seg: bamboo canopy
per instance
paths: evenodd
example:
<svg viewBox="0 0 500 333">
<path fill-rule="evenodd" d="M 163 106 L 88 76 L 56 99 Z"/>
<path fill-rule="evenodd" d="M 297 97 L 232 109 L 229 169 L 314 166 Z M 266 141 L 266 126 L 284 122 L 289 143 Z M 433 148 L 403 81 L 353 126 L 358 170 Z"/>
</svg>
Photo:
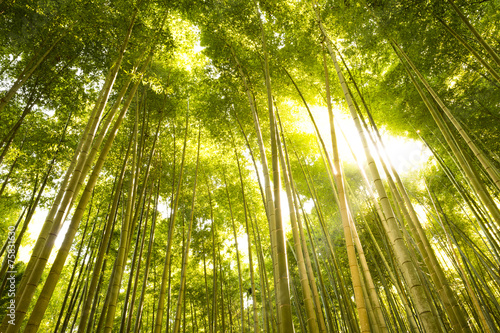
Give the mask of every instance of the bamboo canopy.
<svg viewBox="0 0 500 333">
<path fill-rule="evenodd" d="M 0 332 L 151 332 L 379 333 L 402 332 L 500 332 L 500 114 L 499 1 L 376 1 L 372 0 L 304 1 L 138 1 L 0 0 L 0 305 Z"/>
</svg>

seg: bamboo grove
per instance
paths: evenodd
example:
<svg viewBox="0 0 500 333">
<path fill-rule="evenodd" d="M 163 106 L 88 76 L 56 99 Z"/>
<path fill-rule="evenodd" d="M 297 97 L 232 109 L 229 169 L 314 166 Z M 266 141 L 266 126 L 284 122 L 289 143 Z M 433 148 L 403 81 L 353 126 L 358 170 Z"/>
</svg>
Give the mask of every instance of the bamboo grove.
<svg viewBox="0 0 500 333">
<path fill-rule="evenodd" d="M 498 133 L 500 97 L 499 0 L 476 1 L 322 0 L 301 1 L 141 0 L 0 0 L 0 284 L 0 332 L 212 332 L 358 332 L 496 332 L 500 330 L 500 137 Z M 391 143 L 397 136 L 407 151 L 418 147 L 418 163 L 402 168 Z"/>
</svg>

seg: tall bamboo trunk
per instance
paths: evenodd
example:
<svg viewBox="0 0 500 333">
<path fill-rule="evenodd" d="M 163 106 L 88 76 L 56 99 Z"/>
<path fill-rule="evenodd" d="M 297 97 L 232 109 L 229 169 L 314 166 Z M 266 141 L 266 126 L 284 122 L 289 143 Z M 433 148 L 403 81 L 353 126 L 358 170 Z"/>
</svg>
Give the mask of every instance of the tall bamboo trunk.
<svg viewBox="0 0 500 333">
<path fill-rule="evenodd" d="M 172 244 L 174 223 L 177 212 L 178 202 L 180 195 L 181 187 L 183 179 L 184 166 L 188 132 L 189 126 L 189 116 L 186 112 L 186 118 L 185 133 L 183 149 L 180 169 L 175 199 L 172 203 L 172 212 L 169 219 L 169 226 L 165 259 L 164 264 L 159 296 L 154 327 L 154 333 L 160 333 L 162 327 L 165 305 L 165 299 L 169 277 L 171 252 L 171 248 Z M 189 111 L 189 104 L 188 109 Z"/>
<path fill-rule="evenodd" d="M 132 137 L 134 141 L 130 174 L 128 195 L 125 210 L 125 215 L 123 219 L 120 234 L 120 240 L 117 254 L 109 284 L 107 295 L 109 302 L 106 308 L 104 308 L 101 317 L 105 316 L 104 332 L 111 332 L 114 321 L 114 317 L 117 305 L 118 296 L 128 253 L 130 235 L 134 232 L 131 227 L 134 210 L 134 200 L 136 188 L 135 184 L 137 179 L 138 167 L 141 161 L 138 161 L 138 134 L 139 106 L 136 105 L 135 119 Z M 134 90 L 131 98 L 135 97 L 136 90 Z"/>
<path fill-rule="evenodd" d="M 100 155 L 84 190 L 79 203 L 71 220 L 69 227 L 44 286 L 29 320 L 25 332 L 34 332 L 37 330 L 59 279 L 61 272 L 75 236 L 86 206 L 90 198 L 90 196 L 96 184 L 101 170 L 126 113 L 136 89 L 139 83 L 137 83 L 132 90 L 131 95 L 126 102 L 117 118 L 109 135 L 101 151 Z"/>
<path fill-rule="evenodd" d="M 221 324 L 222 332 L 226 332 L 225 316 L 224 305 L 224 277 L 222 267 L 222 261 L 220 251 L 220 246 L 218 247 L 219 275 L 220 284 L 221 300 L 220 305 L 221 311 L 220 309 L 221 320 Z"/>
<path fill-rule="evenodd" d="M 274 116 L 272 92 L 269 65 L 266 39 L 264 27 L 261 20 L 259 20 L 261 27 L 262 44 L 264 56 L 264 67 L 268 106 L 271 143 L 271 149 L 273 177 L 274 203 L 274 227 L 271 233 L 275 232 L 276 248 L 276 254 L 278 274 L 277 293 L 278 305 L 277 303 L 278 313 L 278 325 L 280 333 L 290 332 L 294 332 L 292 317 L 290 299 L 290 293 L 288 283 L 288 273 L 286 247 L 284 233 L 281 216 L 280 189 L 280 173 L 277 148 L 277 134 L 274 125 L 276 121 Z"/>
<path fill-rule="evenodd" d="M 318 22 L 321 30 L 326 40 L 327 46 L 336 69 L 341 86 L 351 114 L 363 143 L 369 166 L 381 203 L 382 208 L 386 217 L 388 236 L 390 240 L 398 263 L 408 286 L 423 326 L 426 332 L 440 332 L 440 327 L 437 319 L 433 314 L 430 304 L 430 300 L 426 297 L 424 289 L 419 278 L 417 269 L 411 261 L 411 255 L 405 243 L 395 219 L 394 214 L 378 172 L 377 168 L 369 150 L 367 141 L 365 137 L 344 78 L 339 66 L 328 35 L 317 13 Z"/>
<path fill-rule="evenodd" d="M 128 159 L 133 140 L 129 140 L 129 142 L 115 189 L 114 195 L 103 236 L 96 258 L 92 275 L 86 298 L 84 302 L 83 307 L 78 326 L 78 333 L 82 333 L 86 331 L 87 327 L 87 322 L 92 306 L 94 300 L 97 295 L 98 285 L 102 270 L 104 270 L 105 254 L 109 247 L 112 231 L 115 224 L 119 201 L 121 196 L 123 183 Z"/>
<path fill-rule="evenodd" d="M 212 309 L 211 314 L 209 317 L 209 329 L 210 333 L 217 332 L 217 310 L 218 312 L 217 301 L 218 298 L 217 293 L 218 286 L 217 279 L 217 265 L 216 248 L 215 239 L 216 241 L 215 232 L 216 232 L 213 211 L 213 206 L 210 188 L 210 183 L 208 178 L 207 181 L 207 191 L 209 202 L 210 210 L 211 230 L 212 252 L 212 288 L 213 292 L 212 301 Z"/>
<path fill-rule="evenodd" d="M 323 307 L 325 307 L 325 311 L 328 311 L 327 316 L 330 328 L 330 330 L 333 330 L 333 324 L 330 319 L 329 303 L 325 303 L 324 306 L 321 303 L 320 296 L 318 292 L 318 288 L 316 282 L 312 265 L 301 220 L 299 210 L 299 200 L 295 186 L 291 169 L 290 163 L 288 160 L 287 162 L 290 178 L 291 188 L 293 192 L 294 200 L 293 200 L 295 212 L 299 234 L 299 238 L 301 242 L 301 245 L 304 255 L 307 272 L 308 277 L 313 295 L 314 302 L 318 320 L 320 332 L 327 332 L 326 324 L 323 312 Z M 286 152 L 286 143 L 284 146 Z"/>
<path fill-rule="evenodd" d="M 340 212 L 344 233 L 352 281 L 361 330 L 361 332 L 370 332 L 370 324 L 367 311 L 365 304 L 363 292 L 361 285 L 361 279 L 356 257 L 356 253 L 352 236 L 351 226 L 348 214 L 347 199 L 345 193 L 339 154 L 338 151 L 330 95 L 329 81 L 326 62 L 326 58 L 324 57 L 325 78 L 327 102 L 330 125 L 331 136 L 334 159 L 334 176 L 337 190 Z M 379 327 L 381 323 L 377 323 Z"/>
<path fill-rule="evenodd" d="M 184 246 L 184 252 L 181 270 L 180 288 L 177 302 L 177 306 L 175 314 L 174 322 L 173 333 L 179 333 L 180 325 L 181 305 L 185 304 L 184 297 L 186 281 L 186 274 L 189 255 L 189 250 L 191 241 L 191 237 L 193 225 L 195 206 L 196 192 L 198 175 L 199 163 L 200 150 L 201 134 L 201 129 L 199 129 L 198 138 L 198 145 L 197 152 L 196 167 L 194 179 L 194 184 L 191 208 L 190 221 L 189 220 L 188 230 L 186 238 L 186 242 Z"/>
<path fill-rule="evenodd" d="M 139 176 L 140 171 L 138 167 L 135 177 L 135 189 L 133 192 L 132 202 L 137 201 L 137 206 L 130 222 L 130 228 L 129 237 L 126 243 L 127 245 L 125 252 L 127 255 L 131 244 L 133 231 L 134 231 L 137 220 L 142 221 L 142 217 L 138 217 L 144 210 L 143 202 L 146 198 L 146 190 L 148 187 L 149 175 L 158 137 L 158 134 L 162 120 L 161 118 L 158 122 L 157 128 L 155 133 L 143 181 L 141 193 L 137 199 L 135 197 L 138 188 Z M 134 274 L 135 263 L 137 258 L 137 250 L 138 246 L 140 225 L 138 226 L 138 234 L 131 267 L 129 280 L 126 293 L 123 307 L 122 320 L 120 327 L 120 333 L 125 329 L 126 312 L 128 307 L 129 294 L 132 287 L 132 278 Z M 141 142 L 139 152 L 139 161 L 138 165 L 142 164 L 144 145 L 144 127 L 144 123 L 146 116 L 144 116 L 143 121 Z M 139 266 L 136 270 L 139 271 Z M 143 207 L 141 210 L 141 204 Z"/>
<path fill-rule="evenodd" d="M 345 300 L 350 299 L 347 292 L 341 270 L 339 268 L 332 242 L 327 229 L 325 221 L 319 202 L 313 181 L 312 183 L 310 174 L 306 174 L 303 164 L 297 157 L 309 191 L 314 202 L 314 207 L 318 217 L 321 231 L 324 237 L 329 256 L 333 262 L 335 275 L 339 282 L 338 283 L 340 290 L 341 297 Z M 345 302 L 341 302 L 343 316 L 345 316 L 344 320 L 347 320 L 353 330 L 359 331 L 358 323 L 355 320 L 354 310 L 350 306 L 345 304 Z M 324 299 L 326 300 L 329 296 L 322 286 Z M 319 261 L 315 257 L 316 266 L 319 274 Z M 306 216 L 303 212 L 304 218 Z M 332 284 L 336 285 L 333 281 Z M 312 240 L 310 244 L 313 244 Z"/>
<path fill-rule="evenodd" d="M 319 331 L 319 327 L 310 286 L 310 282 L 307 274 L 304 257 L 300 236 L 297 225 L 297 221 L 294 208 L 293 197 L 291 186 L 291 169 L 288 163 L 285 162 L 285 155 L 278 135 L 277 140 L 279 154 L 288 202 L 290 218 L 294 242 L 294 246 L 296 255 L 300 281 L 304 298 L 307 319 L 306 319 L 308 331 L 314 333 Z M 286 156 L 286 157 L 288 161 L 288 156 Z"/>
<path fill-rule="evenodd" d="M 139 278 L 142 259 L 143 259 L 144 247 L 147 231 L 149 217 L 149 213 L 153 191 L 152 188 L 149 192 L 148 198 L 146 199 L 147 205 L 146 213 L 144 218 L 145 222 L 144 230 L 141 239 L 141 243 L 139 247 L 139 256 L 137 265 L 137 269 L 135 275 L 133 285 L 133 289 L 132 291 L 130 305 L 128 310 L 127 323 L 125 330 L 126 333 L 130 332 L 132 327 L 132 323 L 134 307 L 136 299 L 137 289 L 139 285 Z M 153 188 L 153 185 L 150 186 Z"/>
<path fill-rule="evenodd" d="M 140 266 L 138 260 L 141 250 L 139 244 L 140 241 L 143 240 L 146 232 L 146 226 L 142 227 L 142 220 L 140 220 L 137 227 L 137 231 L 135 241 L 135 245 L 133 248 L 133 254 L 132 261 L 130 265 L 130 269 L 124 303 L 122 307 L 122 311 L 119 332 L 122 333 L 127 329 L 127 323 L 129 318 L 131 319 L 133 315 L 132 313 L 133 307 L 132 301 L 129 303 L 128 301 L 130 297 L 133 301 L 133 297 L 131 294 L 132 285 L 134 281 L 134 278 L 140 270 Z M 132 309 L 128 312 L 129 316 L 127 316 L 127 312 L 132 305 Z M 130 233 L 131 235 L 133 230 L 132 228 Z M 145 219 L 145 223 L 147 222 Z M 136 286 L 136 284 L 133 285 Z"/>
<path fill-rule="evenodd" d="M 263 314 L 263 319 L 264 323 L 263 328 L 266 333 L 275 332 L 275 326 L 273 322 L 271 322 L 272 312 L 272 307 L 270 303 L 270 293 L 268 283 L 267 273 L 265 269 L 264 256 L 262 251 L 262 247 L 259 230 L 256 216 L 252 225 L 252 230 L 256 243 L 259 272 L 260 282 L 261 280 L 262 297 L 261 302 L 263 302 L 262 310 Z"/>
<path fill-rule="evenodd" d="M 459 259 L 457 252 L 454 248 L 449 234 L 441 220 L 440 212 L 437 207 L 434 199 L 430 191 L 426 182 L 425 181 L 425 186 L 430 199 L 437 216 L 438 221 L 442 228 L 445 233 L 448 244 L 452 252 L 459 270 L 462 274 L 463 280 L 464 278 L 464 283 L 470 296 L 475 310 L 480 319 L 479 323 L 481 328 L 485 332 L 489 333 L 491 331 L 484 315 L 483 310 L 480 305 L 478 300 L 471 286 L 469 279 L 462 266 Z"/>
<path fill-rule="evenodd" d="M 92 265 L 94 259 L 95 249 L 95 244 L 99 242 L 99 237 L 96 237 L 88 242 L 92 250 L 84 256 L 84 264 L 81 266 L 79 276 L 77 277 L 76 284 L 80 290 L 83 288 L 83 293 L 73 293 L 72 298 L 64 320 L 61 328 L 61 332 L 65 332 L 71 320 L 71 316 L 74 308 L 77 302 L 78 302 L 76 313 L 71 326 L 73 326 L 76 322 L 76 318 L 78 315 L 79 309 L 87 290 L 88 284 L 88 274 Z"/>
<path fill-rule="evenodd" d="M 66 303 L 68 300 L 71 289 L 76 272 L 79 262 L 84 243 L 87 234 L 86 233 L 88 225 L 90 219 L 90 215 L 92 207 L 92 204 L 91 204 L 88 211 L 87 220 L 84 227 L 82 235 L 82 239 L 80 242 L 72 272 L 68 284 L 63 302 L 61 306 L 60 314 L 59 315 L 54 331 L 57 332 L 64 313 Z M 80 271 L 77 281 L 78 283 L 82 268 Z M 91 235 L 93 233 L 95 227 L 94 223 Z M 86 254 L 84 260 L 84 262 L 86 258 Z M 90 245 L 90 241 L 89 243 L 88 245 Z"/>
<path fill-rule="evenodd" d="M 392 174 L 388 170 L 386 163 L 381 157 L 380 161 L 387 178 L 393 197 L 409 226 L 414 239 L 419 251 L 430 274 L 432 280 L 439 294 L 452 325 L 457 332 L 468 329 L 465 315 L 461 313 L 461 310 L 452 291 L 436 258 L 433 250 L 421 225 L 411 202 L 406 192 L 397 172 L 391 164 Z M 362 122 L 368 134 L 369 132 L 361 113 L 355 101 L 354 102 Z M 398 180 L 398 186 L 394 183 L 393 176 Z M 374 146 L 377 147 L 373 138 L 369 135 Z M 377 130 L 379 142 L 382 143 L 380 135 Z M 380 150 L 376 148 L 377 153 L 382 157 Z M 385 157 L 390 161 L 389 156 Z M 403 202 L 403 196 L 406 198 Z M 404 218 L 400 217 L 401 221 Z"/>
<path fill-rule="evenodd" d="M 376 322 L 380 331 L 383 332 L 387 332 L 387 328 L 375 288 L 367 263 L 357 232 L 351 213 L 349 211 L 349 218 L 351 225 L 352 232 L 354 240 L 356 246 L 366 282 L 370 300 L 374 309 Z M 336 135 L 335 131 L 334 120 L 331 103 L 329 84 L 328 66 L 327 66 L 325 53 L 323 53 L 323 57 L 326 82 L 326 89 L 327 101 L 330 123 L 332 141 L 332 145 L 334 148 L 334 157 L 339 159 L 338 148 L 336 145 Z M 358 92 L 357 85 L 342 57 L 342 60 L 349 73 L 350 77 Z M 342 174 L 342 170 L 340 166 L 340 162 L 335 164 L 338 173 Z M 356 107 L 356 102 L 354 100 L 355 105 Z"/>
<path fill-rule="evenodd" d="M 238 274 L 238 281 L 239 293 L 240 307 L 239 311 L 241 320 L 240 319 L 241 324 L 240 328 L 241 332 L 245 332 L 244 304 L 243 297 L 242 277 L 241 268 L 240 254 L 239 253 L 237 235 L 235 223 L 233 213 L 231 199 L 229 193 L 226 176 L 224 172 L 223 176 L 224 178 L 225 187 L 228 203 L 230 213 L 231 223 L 233 233 L 235 250 Z"/>
<path fill-rule="evenodd" d="M 274 268 L 273 272 L 275 291 L 280 289 L 279 284 L 280 284 L 277 254 L 277 244 L 275 228 L 275 222 L 276 216 L 273 192 L 271 188 L 271 183 L 265 147 L 263 141 L 261 128 L 255 102 L 251 93 L 250 87 L 247 81 L 241 65 L 232 48 L 231 49 L 233 57 L 236 62 L 245 89 L 252 113 L 253 121 L 260 154 L 260 159 L 263 172 L 265 189 L 265 201 L 264 205 L 266 210 L 267 217 L 270 235 L 271 249 L 271 256 Z M 276 303 L 278 303 L 277 297 L 279 296 L 275 292 Z"/>
<path fill-rule="evenodd" d="M 453 292 L 452 291 L 440 265 L 420 223 L 416 213 L 404 186 L 387 153 L 380 134 L 367 105 L 356 83 L 344 61 L 345 66 L 356 89 L 373 128 L 381 148 L 376 150 L 378 153 L 383 152 L 392 171 L 392 175 L 387 170 L 385 161 L 381 157 L 381 162 L 387 176 L 389 184 L 392 189 L 395 198 L 401 208 L 404 216 L 407 221 L 414 236 L 418 247 L 423 257 L 425 263 L 437 288 L 446 310 L 451 320 L 452 324 L 457 332 L 463 330 L 467 331 L 469 330 L 465 315 L 462 312 Z M 363 124 L 368 131 L 362 115 L 358 107 L 357 109 L 360 117 Z M 377 148 L 377 145 L 372 138 L 373 145 Z M 394 176 L 396 183 L 395 185 L 393 181 L 392 176 Z"/>
<path fill-rule="evenodd" d="M 135 20 L 136 11 L 135 11 L 125 37 L 118 57 L 108 74 L 103 88 L 90 117 L 72 161 L 51 209 L 47 217 L 33 250 L 33 252 L 20 284 L 20 292 L 16 300 L 16 318 L 19 318 L 16 325 L 7 325 L 7 317 L 4 318 L 1 329 L 7 332 L 17 331 L 20 323 L 26 314 L 29 305 L 46 263 L 46 259 L 42 257 L 42 250 L 46 248 L 44 256 L 48 258 L 56 236 L 60 228 L 60 224 L 66 211 L 70 208 L 68 206 L 72 200 L 77 185 L 82 176 L 82 180 L 86 175 L 82 175 L 81 171 L 86 162 L 87 154 L 94 136 L 100 116 L 106 105 L 110 93 L 121 64 L 131 33 Z"/>
<path fill-rule="evenodd" d="M 245 186 L 244 186 L 240 163 L 238 155 L 236 148 L 235 149 L 235 155 L 237 163 L 240 182 L 241 186 L 242 196 L 242 203 L 244 208 L 245 224 L 245 230 L 247 235 L 247 239 L 249 262 L 249 267 L 251 283 L 252 305 L 253 309 L 254 331 L 255 333 L 259 333 L 260 331 L 257 308 L 256 290 L 255 283 L 254 274 L 254 270 L 252 256 L 252 251 L 251 240 L 249 232 L 249 225 L 248 221 L 249 219 L 248 214 L 248 210 L 245 193 Z"/>
<path fill-rule="evenodd" d="M 134 333 L 138 333 L 140 328 L 142 317 L 144 300 L 145 296 L 148 278 L 151 260 L 151 256 L 154 239 L 154 236 L 158 211 L 158 203 L 160 190 L 161 180 L 160 175 L 158 178 L 157 191 L 156 195 L 151 227 L 149 235 L 147 255 L 146 257 L 141 293 L 138 303 L 137 307 L 137 311 L 136 320 L 134 326 Z"/>
</svg>

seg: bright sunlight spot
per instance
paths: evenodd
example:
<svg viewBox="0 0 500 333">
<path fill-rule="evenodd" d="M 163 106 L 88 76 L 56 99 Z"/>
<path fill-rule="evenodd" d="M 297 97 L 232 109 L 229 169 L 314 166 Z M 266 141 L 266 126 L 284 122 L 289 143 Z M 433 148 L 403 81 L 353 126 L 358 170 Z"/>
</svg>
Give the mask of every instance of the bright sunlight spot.
<svg viewBox="0 0 500 333">
<path fill-rule="evenodd" d="M 388 155 L 392 164 L 395 168 L 397 172 L 402 174 L 416 171 L 422 167 L 431 156 L 431 152 L 420 142 L 406 138 L 393 136 L 389 134 L 382 129 L 381 134 Z M 338 105 L 333 105 L 337 107 L 333 110 L 335 122 L 336 135 L 340 158 L 344 161 L 355 164 L 355 157 L 361 165 L 366 163 L 366 158 L 364 152 L 362 143 L 360 139 L 354 122 L 351 117 L 341 110 Z M 326 107 L 316 106 L 312 106 L 311 111 L 328 150 L 332 155 L 331 140 L 331 133 L 328 112 Z M 375 159 L 379 156 L 375 148 L 370 145 L 370 150 Z M 309 120 L 308 133 L 314 133 L 314 129 L 312 124 Z"/>
</svg>

